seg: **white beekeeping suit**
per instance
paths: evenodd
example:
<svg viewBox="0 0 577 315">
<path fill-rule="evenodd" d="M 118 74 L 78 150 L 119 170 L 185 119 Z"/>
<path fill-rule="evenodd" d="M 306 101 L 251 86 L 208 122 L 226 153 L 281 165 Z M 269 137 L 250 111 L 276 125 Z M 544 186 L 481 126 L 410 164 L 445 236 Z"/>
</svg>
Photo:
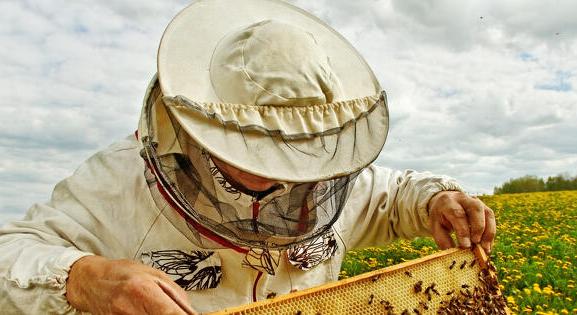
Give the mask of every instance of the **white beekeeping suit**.
<svg viewBox="0 0 577 315">
<path fill-rule="evenodd" d="M 168 26 L 160 46 L 158 72 L 147 91 L 137 133 L 94 155 L 55 188 L 50 202 L 32 206 L 24 220 L 13 222 L 0 229 L 0 308 L 4 314 L 75 313 L 66 298 L 66 282 L 71 265 L 80 258 L 89 255 L 135 260 L 163 271 L 188 293 L 190 304 L 201 313 L 263 299 L 271 293 L 282 294 L 337 280 L 343 255 L 348 248 L 385 244 L 398 237 L 408 238 L 429 234 L 428 202 L 438 191 L 462 189 L 450 178 L 412 171 L 398 172 L 372 165 L 382 148 L 388 131 L 388 109 L 385 95 L 367 64 L 348 42 L 318 19 L 283 2 L 256 0 L 217 0 L 196 2 L 180 13 Z M 215 158 L 246 172 L 278 181 L 275 186 L 264 192 L 245 191 L 229 179 L 213 162 Z"/>
</svg>

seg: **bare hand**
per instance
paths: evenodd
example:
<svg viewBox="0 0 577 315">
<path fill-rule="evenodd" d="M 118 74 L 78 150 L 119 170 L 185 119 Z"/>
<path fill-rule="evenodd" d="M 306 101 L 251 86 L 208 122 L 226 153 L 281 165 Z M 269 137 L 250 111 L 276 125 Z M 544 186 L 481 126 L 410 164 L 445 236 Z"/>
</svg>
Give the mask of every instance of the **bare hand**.
<svg viewBox="0 0 577 315">
<path fill-rule="evenodd" d="M 175 283 L 163 272 L 139 263 L 127 260 L 111 260 L 98 256 L 88 256 L 80 259 L 72 265 L 67 282 L 67 299 L 72 306 L 81 311 L 87 311 L 93 314 L 169 314 L 188 315 L 197 313 L 189 306 L 186 292 Z"/>
<path fill-rule="evenodd" d="M 496 233 L 496 225 L 494 212 L 476 197 L 471 197 L 462 192 L 454 191 L 444 191 L 436 194 L 429 202 L 429 211 L 432 235 L 435 241 L 440 248 L 444 249 L 455 247 L 455 243 L 451 237 L 451 232 L 455 231 L 456 236 L 458 243 L 461 248 L 471 248 L 471 242 L 480 244 L 488 254 L 491 251 Z"/>
</svg>

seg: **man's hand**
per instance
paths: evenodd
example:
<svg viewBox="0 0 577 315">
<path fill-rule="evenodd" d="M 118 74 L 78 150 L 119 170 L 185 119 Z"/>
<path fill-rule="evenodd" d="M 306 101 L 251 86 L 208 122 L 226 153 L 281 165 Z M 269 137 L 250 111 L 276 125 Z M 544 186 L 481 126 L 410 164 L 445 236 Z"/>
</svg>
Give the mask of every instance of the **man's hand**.
<svg viewBox="0 0 577 315">
<path fill-rule="evenodd" d="M 70 304 L 78 310 L 87 311 L 93 314 L 169 314 L 188 315 L 197 313 L 188 304 L 187 293 L 175 283 L 163 272 L 139 263 L 127 260 L 111 260 L 98 256 L 88 256 L 80 259 L 72 265 L 67 282 L 67 291 L 66 296 Z"/>
<path fill-rule="evenodd" d="M 471 197 L 464 193 L 456 191 L 442 191 L 433 196 L 429 202 L 428 207 L 430 219 L 432 235 L 440 249 L 444 249 L 455 247 L 454 241 L 451 237 L 451 233 L 454 229 L 458 243 L 461 248 L 467 248 L 471 247 L 471 242 L 480 244 L 488 254 L 491 251 L 496 232 L 496 225 L 494 212 L 476 197 Z"/>
</svg>

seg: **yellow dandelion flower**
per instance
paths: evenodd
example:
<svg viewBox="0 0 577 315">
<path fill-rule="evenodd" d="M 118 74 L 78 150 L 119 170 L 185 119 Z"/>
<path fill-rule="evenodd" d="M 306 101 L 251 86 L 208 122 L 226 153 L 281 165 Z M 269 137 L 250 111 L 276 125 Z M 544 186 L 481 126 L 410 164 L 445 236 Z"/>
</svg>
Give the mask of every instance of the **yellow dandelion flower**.
<svg viewBox="0 0 577 315">
<path fill-rule="evenodd" d="M 530 295 L 531 294 L 531 290 L 527 288 L 524 288 L 523 290 L 526 295 Z"/>
<path fill-rule="evenodd" d="M 376 258 L 372 257 L 370 258 L 369 258 L 367 263 L 369 267 L 373 268 L 376 267 L 377 263 L 378 263 Z"/>
</svg>

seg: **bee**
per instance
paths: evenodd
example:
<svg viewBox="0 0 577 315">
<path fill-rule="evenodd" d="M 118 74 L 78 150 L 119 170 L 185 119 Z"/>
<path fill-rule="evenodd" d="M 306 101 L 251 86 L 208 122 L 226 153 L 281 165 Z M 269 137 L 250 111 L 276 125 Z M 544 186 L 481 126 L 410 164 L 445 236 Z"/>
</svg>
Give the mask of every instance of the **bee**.
<svg viewBox="0 0 577 315">
<path fill-rule="evenodd" d="M 276 297 L 277 293 L 275 292 L 271 292 L 269 293 L 268 293 L 266 297 L 267 299 L 271 299 L 275 297 Z"/>
<path fill-rule="evenodd" d="M 415 293 L 418 293 L 422 291 L 422 287 L 423 281 L 422 282 L 421 280 L 416 283 L 415 284 L 413 288 Z"/>
<path fill-rule="evenodd" d="M 371 294 L 369 298 L 368 304 L 371 305 L 373 302 L 374 298 L 374 294 Z"/>
<path fill-rule="evenodd" d="M 421 314 L 419 310 L 417 309 L 413 309 L 413 310 L 415 314 L 420 315 Z"/>
<path fill-rule="evenodd" d="M 436 289 L 435 290 L 436 283 L 432 283 L 430 286 L 425 289 L 425 294 L 426 294 L 429 301 L 431 300 L 431 296 L 430 292 L 432 291 L 434 293 L 438 295 L 440 295 Z"/>
<path fill-rule="evenodd" d="M 485 285 L 486 285 L 486 281 L 484 277 L 483 276 L 479 276 L 478 278 L 480 282 L 481 282 Z"/>
<path fill-rule="evenodd" d="M 403 315 L 409 315 L 409 311 L 407 309 L 403 310 L 404 311 L 400 314 Z"/>
<path fill-rule="evenodd" d="M 419 304 L 424 310 L 428 310 L 429 308 L 427 304 L 428 303 L 420 302 Z"/>
<path fill-rule="evenodd" d="M 409 277 L 413 277 L 412 273 L 410 271 L 406 271 L 403 273 Z"/>
<path fill-rule="evenodd" d="M 385 300 L 381 300 L 380 303 L 381 304 L 384 306 L 384 310 L 388 312 L 385 314 L 392 314 L 393 312 L 394 307 L 390 304 L 390 302 Z"/>
<path fill-rule="evenodd" d="M 463 269 L 466 265 L 467 261 L 465 260 L 464 260 L 460 267 L 460 269 Z"/>
<path fill-rule="evenodd" d="M 448 295 L 452 295 L 455 291 L 456 290 L 452 290 L 450 291 L 449 291 L 445 294 Z"/>
<path fill-rule="evenodd" d="M 471 266 L 471 268 L 475 265 L 476 261 L 477 260 L 473 259 L 469 266 L 470 268 Z"/>
<path fill-rule="evenodd" d="M 377 275 L 372 278 L 372 282 L 375 282 L 380 279 L 380 275 Z"/>
<path fill-rule="evenodd" d="M 296 314 L 294 315 L 302 315 L 302 311 L 301 310 L 297 310 Z"/>
<path fill-rule="evenodd" d="M 490 262 L 492 261 L 489 261 L 488 264 L 488 269 L 491 271 L 495 272 L 496 270 L 495 266 Z"/>
<path fill-rule="evenodd" d="M 456 262 L 454 259 L 449 267 L 449 269 L 453 269 L 454 265 L 455 267 Z"/>
</svg>

